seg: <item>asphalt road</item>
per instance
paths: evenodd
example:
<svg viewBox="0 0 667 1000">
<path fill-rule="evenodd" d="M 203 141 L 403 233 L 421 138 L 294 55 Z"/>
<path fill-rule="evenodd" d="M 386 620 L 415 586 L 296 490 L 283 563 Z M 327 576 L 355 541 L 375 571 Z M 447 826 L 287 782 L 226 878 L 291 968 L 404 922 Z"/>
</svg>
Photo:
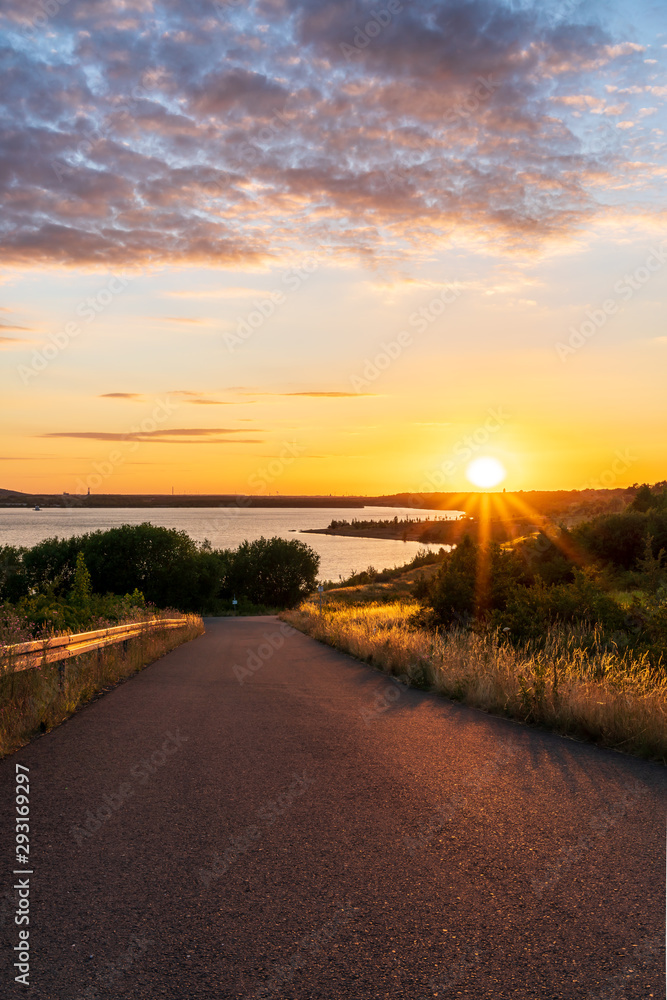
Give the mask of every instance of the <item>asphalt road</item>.
<svg viewBox="0 0 667 1000">
<path fill-rule="evenodd" d="M 616 1000 L 665 996 L 664 954 L 666 769 L 515 724 L 398 685 L 376 671 L 293 631 L 272 618 L 208 619 L 206 635 L 174 651 L 1 764 L 2 960 L 0 995 L 9 998 L 254 998 L 359 998 L 578 998 Z M 14 775 L 17 762 L 30 768 L 30 987 L 14 983 L 13 948 L 18 942 L 14 865 Z"/>
</svg>

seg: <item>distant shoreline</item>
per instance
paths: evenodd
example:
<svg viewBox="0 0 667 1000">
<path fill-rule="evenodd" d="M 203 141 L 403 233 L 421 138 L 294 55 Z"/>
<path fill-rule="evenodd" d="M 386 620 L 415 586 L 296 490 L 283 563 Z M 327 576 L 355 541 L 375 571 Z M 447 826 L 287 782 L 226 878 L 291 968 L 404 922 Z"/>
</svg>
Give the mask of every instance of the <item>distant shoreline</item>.
<svg viewBox="0 0 667 1000">
<path fill-rule="evenodd" d="M 477 520 L 480 498 L 489 497 L 494 503 L 498 501 L 512 520 L 540 520 L 544 518 L 572 523 L 595 514 L 622 510 L 634 495 L 634 488 L 540 491 L 445 493 L 399 493 L 379 496 L 293 495 L 270 496 L 235 494 L 164 494 L 30 494 L 0 488 L 0 510 L 40 508 L 82 510 L 92 509 L 217 508 L 301 508 L 305 509 L 332 508 L 355 510 L 371 507 L 398 507 L 423 512 L 459 510 L 471 514 Z M 438 533 L 437 541 L 451 530 L 442 525 L 458 523 L 454 521 L 433 521 L 428 526 Z M 357 529 L 308 529 L 327 534 L 342 534 L 364 537 Z M 403 530 L 396 536 L 384 530 L 379 534 L 366 536 L 403 539 Z M 406 540 L 422 540 L 415 526 L 416 536 L 409 532 Z"/>
<path fill-rule="evenodd" d="M 361 538 L 370 538 L 450 544 L 460 536 L 463 525 L 473 523 L 467 517 L 460 520 L 432 520 L 428 519 L 416 520 L 408 524 L 387 524 L 341 525 L 334 528 L 301 529 L 301 533 L 308 533 Z"/>
</svg>

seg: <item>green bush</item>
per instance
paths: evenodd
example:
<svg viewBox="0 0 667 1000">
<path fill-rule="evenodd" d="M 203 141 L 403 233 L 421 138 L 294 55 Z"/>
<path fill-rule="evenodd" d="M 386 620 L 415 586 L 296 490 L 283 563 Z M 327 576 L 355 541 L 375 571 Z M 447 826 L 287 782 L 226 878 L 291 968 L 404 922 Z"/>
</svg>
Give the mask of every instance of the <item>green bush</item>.
<svg viewBox="0 0 667 1000">
<path fill-rule="evenodd" d="M 481 546 L 467 534 L 455 549 L 446 555 L 440 568 L 429 584 L 422 585 L 420 592 L 425 594 L 423 601 L 431 609 L 430 622 L 447 627 L 455 625 L 470 625 L 474 619 L 483 620 L 492 610 L 504 608 L 513 589 L 521 583 L 527 583 L 529 578 L 523 561 L 515 551 L 501 549 L 497 543 Z"/>
<path fill-rule="evenodd" d="M 555 541 L 543 532 L 539 532 L 536 537 L 520 542 L 516 547 L 517 554 L 524 561 L 527 573 L 533 580 L 540 579 L 548 585 L 573 581 L 576 567 L 570 555 L 566 554 L 574 548 L 569 533 L 566 529 L 561 529 Z"/>
<path fill-rule="evenodd" d="M 50 538 L 29 549 L 6 547 L 0 551 L 0 602 L 23 603 L 27 613 L 34 614 L 40 623 L 50 620 L 67 629 L 86 615 L 86 607 L 92 616 L 105 616 L 101 595 L 141 594 L 151 606 L 176 608 L 184 612 L 214 613 L 231 605 L 232 597 L 245 598 L 248 608 L 254 605 L 275 608 L 291 607 L 315 587 L 319 559 L 308 545 L 298 540 L 265 539 L 241 545 L 238 550 L 213 550 L 209 543 L 197 544 L 185 532 L 146 524 L 119 527 L 67 539 Z"/>
<path fill-rule="evenodd" d="M 246 598 L 254 604 L 275 607 L 290 608 L 295 606 L 315 589 L 317 573 L 319 566 L 319 556 L 306 544 L 299 540 L 287 540 L 277 537 L 267 539 L 263 538 L 252 542 L 246 541 L 231 555 L 224 583 L 224 596 L 229 596 L 230 592 L 238 598 Z"/>
<path fill-rule="evenodd" d="M 606 515 L 580 525 L 572 530 L 572 540 L 583 554 L 620 570 L 634 570 L 639 568 L 641 559 L 645 556 L 646 540 L 650 536 L 653 556 L 657 557 L 661 549 L 667 549 L 667 509 L 663 506 L 656 506 L 645 511 L 629 509 L 621 513 Z"/>
<path fill-rule="evenodd" d="M 516 587 L 510 595 L 504 609 L 494 612 L 490 623 L 501 628 L 509 628 L 512 641 L 538 640 L 555 624 L 584 624 L 592 629 L 596 625 L 600 625 L 605 633 L 622 632 L 630 626 L 626 612 L 612 597 L 605 593 L 583 573 L 578 570 L 574 582 L 547 586 L 541 579 L 530 587 L 522 586 Z"/>
</svg>

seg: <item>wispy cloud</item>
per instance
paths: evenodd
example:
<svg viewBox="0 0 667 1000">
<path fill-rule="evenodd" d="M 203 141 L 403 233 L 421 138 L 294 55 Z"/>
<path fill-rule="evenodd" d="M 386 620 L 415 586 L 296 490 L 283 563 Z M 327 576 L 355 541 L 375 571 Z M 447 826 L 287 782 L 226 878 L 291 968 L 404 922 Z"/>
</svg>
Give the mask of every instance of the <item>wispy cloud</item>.
<svg viewBox="0 0 667 1000">
<path fill-rule="evenodd" d="M 180 390 L 171 390 L 167 395 L 172 396 L 179 397 L 180 401 L 187 404 L 200 405 L 242 405 L 236 402 L 225 400 L 219 400 L 213 399 L 202 393 L 192 391 Z"/>
<path fill-rule="evenodd" d="M 144 400 L 146 397 L 139 393 L 129 392 L 112 392 L 110 393 L 100 394 L 99 398 L 125 399 L 128 400 Z"/>
<path fill-rule="evenodd" d="M 101 441 L 146 442 L 177 444 L 263 443 L 258 439 L 247 439 L 220 437 L 218 435 L 233 435 L 244 433 L 240 429 L 226 428 L 172 428 L 163 430 L 128 432 L 77 431 L 64 431 L 43 433 L 40 437 L 45 438 L 66 438 Z M 255 428 L 256 433 L 262 430 Z"/>
<path fill-rule="evenodd" d="M 247 298 L 258 295 L 265 295 L 269 293 L 270 289 L 255 288 L 242 286 L 232 286 L 222 288 L 198 290 L 186 291 L 168 291 L 164 293 L 166 297 L 194 299 L 217 299 L 240 298 Z"/>
<path fill-rule="evenodd" d="M 205 319 L 198 317 L 187 317 L 165 316 L 158 316 L 153 318 L 162 322 L 166 322 L 182 324 L 201 324 L 206 322 Z"/>
<path fill-rule="evenodd" d="M 341 391 L 314 391 L 284 392 L 286 393 L 272 392 L 247 392 L 248 395 L 258 396 L 289 397 L 331 398 L 357 398 L 365 396 L 374 396 L 378 394 L 370 393 L 361 393 Z"/>
<path fill-rule="evenodd" d="M 24 338 L 19 338 L 0 336 L 0 348 L 5 349 L 10 349 L 14 347 L 21 347 L 25 344 L 31 342 Z"/>
<path fill-rule="evenodd" d="M 360 396 L 370 396 L 376 394 L 364 393 L 357 393 L 338 391 L 303 391 L 301 392 L 295 392 L 280 394 L 285 396 L 296 397 L 325 398 L 357 398 Z"/>
<path fill-rule="evenodd" d="M 170 397 L 178 397 L 180 403 L 199 405 L 248 405 L 246 401 L 241 402 L 237 401 L 221 400 L 211 398 L 205 394 L 192 391 L 178 390 L 171 390 L 166 394 Z M 99 398 L 127 400 L 132 401 L 144 401 L 149 398 L 146 394 L 131 392 L 111 392 L 109 393 L 100 394 Z"/>
</svg>

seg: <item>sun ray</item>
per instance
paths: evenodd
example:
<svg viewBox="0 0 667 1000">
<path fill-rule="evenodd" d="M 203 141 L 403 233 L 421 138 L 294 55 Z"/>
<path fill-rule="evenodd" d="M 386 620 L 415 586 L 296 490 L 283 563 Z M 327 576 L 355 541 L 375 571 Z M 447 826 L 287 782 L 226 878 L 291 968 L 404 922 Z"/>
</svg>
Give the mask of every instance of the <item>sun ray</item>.
<svg viewBox="0 0 667 1000">
<path fill-rule="evenodd" d="M 564 536 L 559 525 L 546 515 L 540 514 L 523 499 L 514 494 L 505 494 L 507 501 L 516 508 L 519 512 L 537 522 L 538 530 L 568 558 L 578 566 L 583 567 L 586 561 L 583 555 L 577 549 L 569 537 Z"/>
<path fill-rule="evenodd" d="M 480 506 L 478 526 L 478 539 L 475 596 L 476 616 L 483 615 L 488 606 L 490 581 L 490 517 L 491 497 L 487 494 L 483 494 L 480 498 Z"/>
</svg>

